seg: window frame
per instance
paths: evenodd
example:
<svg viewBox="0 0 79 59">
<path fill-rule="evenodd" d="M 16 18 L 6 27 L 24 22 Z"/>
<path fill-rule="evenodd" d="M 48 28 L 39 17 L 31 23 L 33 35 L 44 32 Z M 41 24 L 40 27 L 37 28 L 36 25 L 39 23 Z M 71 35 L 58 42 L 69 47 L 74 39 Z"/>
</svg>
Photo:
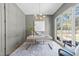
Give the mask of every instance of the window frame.
<svg viewBox="0 0 79 59">
<path fill-rule="evenodd" d="M 75 7 L 74 6 L 67 9 L 67 10 L 60 14 L 55 18 L 55 27 L 54 25 L 55 30 L 54 28 L 55 32 L 54 31 L 55 35 L 54 38 L 55 36 L 55 40 L 57 40 L 57 23 L 56 25 L 57 22 L 56 21 L 59 16 L 61 16 L 61 30 L 62 32 L 63 24 L 63 17 L 62 17 L 64 13 L 68 11 L 69 9 L 73 10 L 71 11 L 72 15 L 71 17 L 72 21 L 71 20 L 72 25 L 71 23 L 72 29 L 71 28 L 72 33 L 71 31 L 72 37 L 71 36 L 72 40 L 72 46 L 74 49 L 75 45 L 75 18 L 74 14 L 75 12 L 74 11 Z M 62 35 L 61 38 L 60 39 L 62 39 Z M 61 40 L 61 41 L 62 41 L 63 40 Z"/>
</svg>

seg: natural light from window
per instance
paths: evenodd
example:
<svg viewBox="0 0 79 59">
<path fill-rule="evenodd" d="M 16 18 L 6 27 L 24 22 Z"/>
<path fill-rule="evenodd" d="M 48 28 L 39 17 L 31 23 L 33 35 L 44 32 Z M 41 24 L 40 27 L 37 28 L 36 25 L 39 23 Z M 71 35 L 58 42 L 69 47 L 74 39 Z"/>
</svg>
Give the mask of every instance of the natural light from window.
<svg viewBox="0 0 79 59">
<path fill-rule="evenodd" d="M 45 21 L 35 21 L 34 25 L 35 24 L 35 25 L 34 28 L 35 26 L 35 31 L 45 31 Z"/>
</svg>

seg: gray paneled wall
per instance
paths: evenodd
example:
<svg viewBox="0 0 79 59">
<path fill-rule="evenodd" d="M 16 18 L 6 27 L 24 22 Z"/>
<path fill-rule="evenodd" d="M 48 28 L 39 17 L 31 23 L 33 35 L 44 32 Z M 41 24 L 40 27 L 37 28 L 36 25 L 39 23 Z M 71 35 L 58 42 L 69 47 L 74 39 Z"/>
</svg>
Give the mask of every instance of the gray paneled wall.
<svg viewBox="0 0 79 59">
<path fill-rule="evenodd" d="M 26 29 L 27 37 L 30 33 L 28 31 L 30 27 L 33 27 L 33 21 L 35 20 L 33 16 L 34 15 L 26 15 Z"/>
<path fill-rule="evenodd" d="M 52 33 L 53 29 L 50 28 L 54 25 L 53 24 L 51 21 L 53 20 L 52 17 L 54 16 L 50 15 L 47 15 L 45 19 L 44 19 L 46 23 L 45 24 L 46 32 L 50 34 L 52 37 Z"/>
<path fill-rule="evenodd" d="M 31 25 L 33 28 L 33 21 L 36 19 L 32 16 L 34 15 L 26 15 L 26 26 L 27 30 Z"/>
<path fill-rule="evenodd" d="M 4 46 L 5 48 L 4 43 L 4 4 L 0 4 L 0 56 L 4 55 Z"/>
<path fill-rule="evenodd" d="M 16 4 L 6 4 L 6 55 L 8 55 L 16 49 L 18 45 L 24 42 L 25 40 L 25 29 L 26 31 L 25 22 L 25 16 L 23 12 L 18 8 Z"/>
</svg>

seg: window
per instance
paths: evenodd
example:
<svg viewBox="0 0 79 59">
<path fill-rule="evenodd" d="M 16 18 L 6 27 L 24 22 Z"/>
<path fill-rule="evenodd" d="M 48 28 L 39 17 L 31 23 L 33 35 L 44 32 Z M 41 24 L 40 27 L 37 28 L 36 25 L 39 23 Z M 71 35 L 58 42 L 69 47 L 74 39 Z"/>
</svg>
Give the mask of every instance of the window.
<svg viewBox="0 0 79 59">
<path fill-rule="evenodd" d="M 76 26 L 75 31 L 76 31 L 75 34 L 76 38 L 75 36 L 77 42 L 79 42 L 79 17 L 76 17 L 75 24 L 75 28 Z"/>
<path fill-rule="evenodd" d="M 72 47 L 76 45 L 76 47 L 79 43 L 79 4 L 78 4 L 74 6 L 66 10 L 66 11 L 61 14 L 61 18 L 60 16 L 59 18 L 60 15 L 56 17 L 58 18 L 54 19 L 56 20 L 55 23 L 56 27 L 55 25 L 55 31 L 56 29 L 55 34 L 55 38 L 59 37 L 61 41 L 62 39 L 63 43 L 64 41 L 69 42 L 71 42 L 72 46 L 71 44 Z"/>
<path fill-rule="evenodd" d="M 73 26 L 72 25 L 73 18 L 71 17 L 73 16 L 72 12 L 72 8 L 67 9 L 64 13 L 63 13 L 56 18 L 56 30 L 55 34 L 56 32 L 56 36 L 55 39 L 56 37 L 58 41 L 58 39 L 64 43 L 70 44 L 68 45 L 71 46 L 72 46 L 73 39 L 72 36 L 73 36 L 72 33 L 73 30 L 72 29 Z M 68 43 L 68 42 L 69 42 L 70 43 Z"/>
<path fill-rule="evenodd" d="M 56 27 L 56 28 L 57 40 L 60 40 L 61 36 L 61 16 L 58 16 L 56 20 L 56 24 L 57 22 Z"/>
<path fill-rule="evenodd" d="M 78 4 L 75 8 L 75 41 L 78 42 L 79 42 L 79 6 Z"/>
<path fill-rule="evenodd" d="M 72 41 L 72 9 L 68 9 L 67 12 L 66 10 L 62 17 L 62 39 L 68 41 Z"/>
<path fill-rule="evenodd" d="M 35 26 L 35 31 L 45 31 L 45 21 L 35 21 L 34 26 L 35 24 L 34 28 Z"/>
</svg>

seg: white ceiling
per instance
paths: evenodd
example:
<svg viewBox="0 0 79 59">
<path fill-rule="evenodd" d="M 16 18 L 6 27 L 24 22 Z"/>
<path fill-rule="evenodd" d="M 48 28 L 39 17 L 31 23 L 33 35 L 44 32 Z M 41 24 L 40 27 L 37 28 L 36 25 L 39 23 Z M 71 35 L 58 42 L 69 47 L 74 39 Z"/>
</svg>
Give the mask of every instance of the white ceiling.
<svg viewBox="0 0 79 59">
<path fill-rule="evenodd" d="M 17 6 L 27 15 L 31 15 L 40 14 L 41 11 L 42 14 L 48 15 L 52 15 L 61 7 L 62 3 L 39 3 L 41 4 L 37 3 L 17 3 Z M 39 11 L 39 4 L 40 5 L 40 13 Z"/>
</svg>

